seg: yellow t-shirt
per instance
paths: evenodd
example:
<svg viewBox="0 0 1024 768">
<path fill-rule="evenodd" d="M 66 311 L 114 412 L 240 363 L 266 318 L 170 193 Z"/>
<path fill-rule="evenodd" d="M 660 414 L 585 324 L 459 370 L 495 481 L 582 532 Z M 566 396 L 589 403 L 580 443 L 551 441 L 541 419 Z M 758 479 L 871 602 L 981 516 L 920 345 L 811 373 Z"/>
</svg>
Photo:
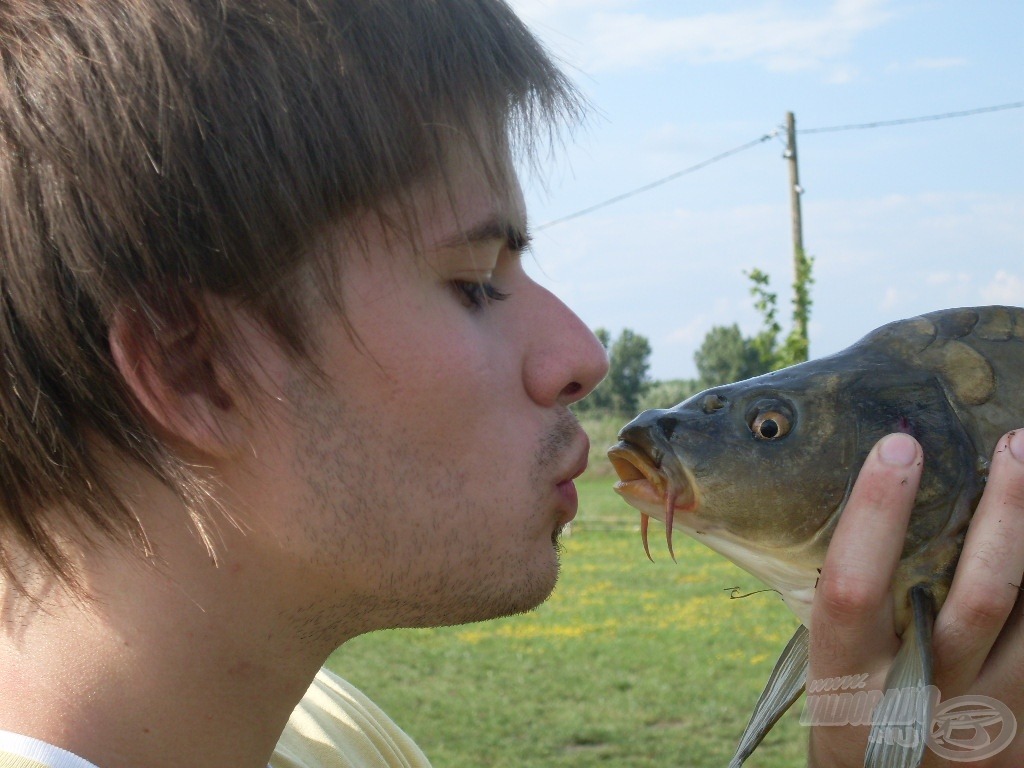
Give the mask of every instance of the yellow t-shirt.
<svg viewBox="0 0 1024 768">
<path fill-rule="evenodd" d="M 43 763 L 15 754 L 4 751 L 0 751 L 0 768 L 52 768 L 49 764 Z"/>
<path fill-rule="evenodd" d="M 321 669 L 304 697 L 292 714 L 272 757 L 270 768 L 430 768 L 429 762 L 417 745 L 383 711 L 358 690 L 326 669 Z"/>
</svg>

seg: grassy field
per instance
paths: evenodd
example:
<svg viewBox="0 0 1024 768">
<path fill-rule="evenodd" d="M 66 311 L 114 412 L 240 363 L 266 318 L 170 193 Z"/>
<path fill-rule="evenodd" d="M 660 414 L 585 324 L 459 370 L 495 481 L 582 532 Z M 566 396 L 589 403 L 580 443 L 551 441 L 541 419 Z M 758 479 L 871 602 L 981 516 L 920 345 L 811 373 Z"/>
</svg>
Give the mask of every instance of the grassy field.
<svg viewBox="0 0 1024 768">
<path fill-rule="evenodd" d="M 678 565 L 659 544 L 660 533 L 652 523 L 653 565 L 644 557 L 634 514 L 611 490 L 611 479 L 596 473 L 580 478 L 581 514 L 565 544 L 562 578 L 552 598 L 532 614 L 455 628 L 380 632 L 350 641 L 332 657 L 330 666 L 368 693 L 418 741 L 437 768 L 600 766 L 721 768 L 726 765 L 760 691 L 796 623 L 772 592 L 731 601 L 728 588 L 757 589 L 760 584 L 720 557 L 683 537 L 677 537 Z M 797 705 L 746 764 L 751 768 L 788 768 L 805 765 L 806 732 L 796 723 Z M 611 528 L 587 524 L 588 520 L 620 520 Z"/>
</svg>

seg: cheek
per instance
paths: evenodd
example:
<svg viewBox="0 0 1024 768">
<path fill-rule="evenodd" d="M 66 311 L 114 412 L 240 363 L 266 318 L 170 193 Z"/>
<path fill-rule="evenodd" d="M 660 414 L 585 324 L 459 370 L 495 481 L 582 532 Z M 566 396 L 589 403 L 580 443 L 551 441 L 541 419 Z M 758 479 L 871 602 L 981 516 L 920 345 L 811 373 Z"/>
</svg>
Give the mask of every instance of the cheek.
<svg viewBox="0 0 1024 768">
<path fill-rule="evenodd" d="M 330 430 L 344 454 L 364 456 L 364 473 L 375 475 L 378 490 L 392 489 L 408 498 L 416 494 L 471 496 L 478 505 L 488 494 L 506 496 L 529 479 L 540 435 L 522 383 L 522 355 L 497 318 L 468 316 L 461 307 L 437 306 L 397 316 L 383 317 L 360 333 L 366 349 L 360 352 L 339 346 L 331 358 L 331 387 L 339 405 L 333 418 L 340 423 Z"/>
<path fill-rule="evenodd" d="M 388 394 L 388 401 L 402 411 L 405 419 L 421 424 L 424 432 L 434 431 L 448 440 L 452 434 L 479 437 L 473 433 L 479 430 L 496 429 L 498 424 L 519 406 L 522 396 L 521 368 L 512 349 L 486 337 L 480 332 L 463 333 L 460 337 L 449 333 L 443 338 L 419 339 L 405 345 L 400 358 L 387 367 L 381 381 Z"/>
</svg>

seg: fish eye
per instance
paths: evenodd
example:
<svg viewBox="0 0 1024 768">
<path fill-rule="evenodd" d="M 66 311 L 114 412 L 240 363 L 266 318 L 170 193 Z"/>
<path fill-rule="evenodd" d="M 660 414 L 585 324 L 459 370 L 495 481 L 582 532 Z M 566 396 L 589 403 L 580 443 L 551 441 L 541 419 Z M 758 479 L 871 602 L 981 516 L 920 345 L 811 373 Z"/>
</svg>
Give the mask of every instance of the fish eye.
<svg viewBox="0 0 1024 768">
<path fill-rule="evenodd" d="M 786 436 L 789 432 L 791 427 L 789 418 L 781 412 L 772 410 L 767 410 L 758 414 L 750 426 L 752 432 L 755 438 L 763 440 L 775 440 Z"/>
</svg>

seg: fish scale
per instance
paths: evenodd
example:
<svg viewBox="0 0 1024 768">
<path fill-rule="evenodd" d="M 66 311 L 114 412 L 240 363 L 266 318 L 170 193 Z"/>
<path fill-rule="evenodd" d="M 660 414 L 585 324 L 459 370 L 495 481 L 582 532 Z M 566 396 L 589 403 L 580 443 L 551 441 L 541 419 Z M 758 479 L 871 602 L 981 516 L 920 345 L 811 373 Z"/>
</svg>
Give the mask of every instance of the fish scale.
<svg viewBox="0 0 1024 768">
<path fill-rule="evenodd" d="M 669 409 L 646 411 L 624 427 L 608 455 L 620 479 L 615 490 L 640 512 L 644 546 L 649 557 L 648 518 L 665 521 L 669 551 L 674 530 L 681 530 L 725 556 L 779 592 L 803 625 L 784 651 L 744 733 L 730 768 L 738 768 L 803 690 L 807 667 L 806 634 L 814 591 L 828 545 L 858 473 L 873 445 L 885 435 L 896 431 L 912 434 L 922 446 L 924 467 L 894 583 L 896 628 L 902 644 L 886 683 L 886 690 L 923 689 L 931 684 L 930 635 L 934 617 L 947 595 L 968 525 L 986 482 L 988 461 L 1000 436 L 1024 422 L 1024 309 L 1004 306 L 947 309 L 884 325 L 841 352 L 747 380 L 708 389 Z M 874 721 L 865 767 L 918 766 L 923 756 L 932 713 L 916 712 L 919 722 L 903 741 L 886 739 L 887 723 Z"/>
</svg>

